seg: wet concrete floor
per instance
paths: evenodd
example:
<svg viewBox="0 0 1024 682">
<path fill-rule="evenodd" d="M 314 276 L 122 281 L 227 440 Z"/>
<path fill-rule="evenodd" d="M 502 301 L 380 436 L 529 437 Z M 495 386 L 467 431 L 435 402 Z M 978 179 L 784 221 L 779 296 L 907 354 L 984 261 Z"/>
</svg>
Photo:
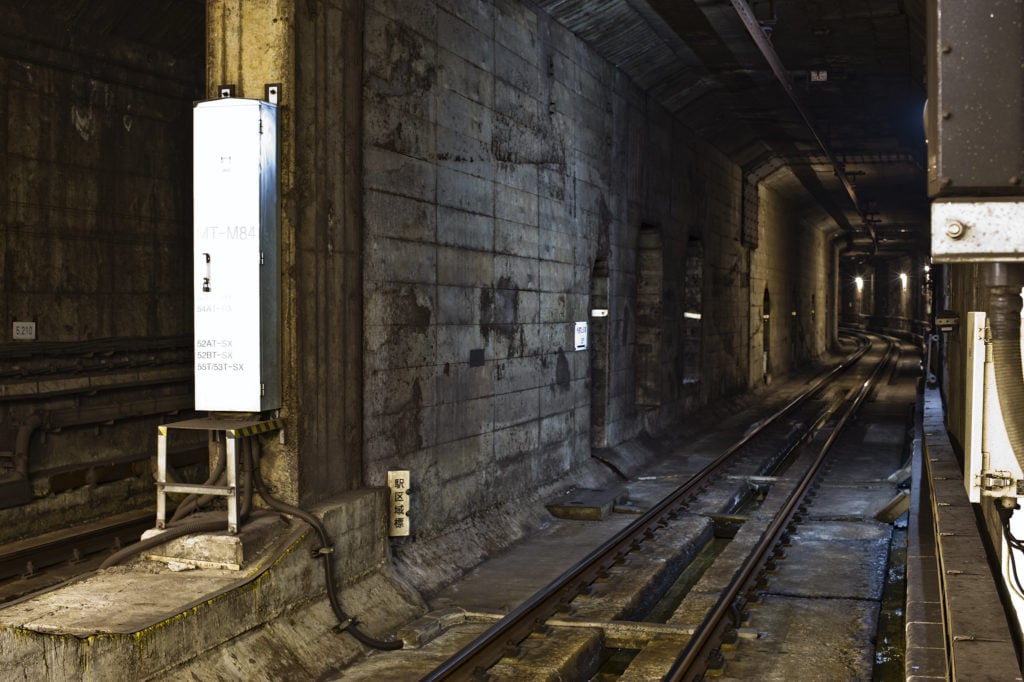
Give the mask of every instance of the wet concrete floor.
<svg viewBox="0 0 1024 682">
<path fill-rule="evenodd" d="M 725 680 L 805 680 L 870 679 L 874 655 L 872 642 L 878 618 L 891 526 L 874 521 L 873 514 L 896 494 L 896 486 L 885 479 L 902 464 L 907 411 L 915 399 L 913 380 L 882 388 L 877 406 L 861 422 L 855 444 L 843 447 L 806 518 L 793 537 L 788 556 L 771 576 L 761 601 L 751 605 L 749 627 L 758 637 L 742 639 L 726 653 Z M 614 512 L 597 521 L 553 519 L 540 532 L 467 573 L 464 578 L 427 599 L 435 615 L 456 625 L 419 649 L 373 654 L 332 678 L 346 680 L 417 679 L 635 519 L 636 514 Z M 657 463 L 635 472 L 621 485 L 630 503 L 619 508 L 642 510 L 661 499 L 711 460 L 741 433 L 773 410 L 752 402 L 719 408 L 719 412 L 699 421 L 712 427 L 700 433 L 679 433 L 659 441 Z M 777 405 L 806 386 L 805 379 L 775 386 L 765 397 Z"/>
</svg>

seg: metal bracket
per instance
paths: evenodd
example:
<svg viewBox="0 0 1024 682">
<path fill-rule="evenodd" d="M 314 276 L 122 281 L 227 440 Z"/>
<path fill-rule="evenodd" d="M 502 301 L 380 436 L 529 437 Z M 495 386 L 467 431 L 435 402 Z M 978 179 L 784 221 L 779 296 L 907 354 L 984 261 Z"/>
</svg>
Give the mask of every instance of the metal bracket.
<svg viewBox="0 0 1024 682">
<path fill-rule="evenodd" d="M 235 84 L 222 84 L 217 86 L 217 94 L 218 98 L 222 99 L 227 98 L 231 98 L 235 96 L 236 88 Z"/>
<path fill-rule="evenodd" d="M 281 83 L 269 83 L 264 86 L 265 101 L 274 104 L 279 104 L 281 92 Z"/>
<path fill-rule="evenodd" d="M 981 474 L 979 478 L 979 483 L 983 495 L 987 497 L 1018 497 L 1024 495 L 1024 480 L 1015 480 L 1011 472 L 1005 471 L 986 471 Z"/>
<path fill-rule="evenodd" d="M 936 200 L 932 205 L 931 228 L 932 257 L 935 262 L 965 262 L 1024 261 L 1024 234 L 1020 229 L 1024 216 L 1024 201 L 992 199 L 986 201 L 964 200 Z"/>
</svg>

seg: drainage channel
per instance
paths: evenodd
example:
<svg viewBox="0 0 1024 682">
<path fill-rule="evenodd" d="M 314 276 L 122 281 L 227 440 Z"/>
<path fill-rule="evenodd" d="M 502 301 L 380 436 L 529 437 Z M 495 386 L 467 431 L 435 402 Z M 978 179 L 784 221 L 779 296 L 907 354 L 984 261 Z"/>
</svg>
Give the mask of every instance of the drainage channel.
<svg viewBox="0 0 1024 682">
<path fill-rule="evenodd" d="M 893 525 L 886 576 L 878 622 L 878 627 L 873 674 L 873 680 L 885 682 L 905 679 L 905 621 L 908 514 L 905 512 Z"/>
<path fill-rule="evenodd" d="M 645 622 L 666 623 L 678 609 L 683 600 L 720 555 L 728 546 L 746 520 L 760 509 L 772 481 L 786 472 L 798 457 L 800 440 L 812 438 L 818 428 L 814 427 L 812 431 L 794 442 L 759 475 L 747 479 L 749 488 L 725 514 L 707 515 L 713 521 L 714 534 L 689 564 L 684 567 L 678 576 L 662 596 L 642 618 L 636 619 Z M 825 412 L 832 413 L 835 408 L 831 407 Z"/>
<path fill-rule="evenodd" d="M 718 515 L 710 516 L 714 524 L 714 535 L 702 548 L 691 562 L 686 565 L 664 594 L 640 620 L 644 622 L 666 623 L 676 611 L 684 599 L 720 555 L 729 545 L 747 516 L 756 511 L 764 497 L 748 494 L 737 508 L 727 515 Z"/>
<path fill-rule="evenodd" d="M 640 558 L 645 547 L 654 546 L 663 529 L 684 528 L 685 518 L 695 516 L 691 506 L 698 495 L 707 504 L 712 502 L 704 497 L 712 477 L 748 469 L 744 489 L 732 499 L 753 498 L 756 491 L 749 488 L 752 479 L 766 478 L 755 473 L 765 466 L 765 455 L 777 462 L 788 459 L 777 454 L 779 441 L 795 447 L 809 438 L 790 438 L 798 422 L 808 423 L 795 413 L 828 382 L 850 367 L 871 348 L 867 342 L 853 355 L 780 410 L 769 417 L 709 462 L 682 485 L 650 508 L 635 521 L 596 548 L 551 583 L 541 589 L 430 672 L 423 680 L 465 679 L 504 660 L 505 673 L 538 652 L 524 655 L 518 644 L 531 637 L 538 647 L 546 643 L 536 634 L 544 630 L 542 625 L 553 613 L 562 610 L 578 596 L 599 599 L 606 595 L 590 596 L 589 589 L 617 566 L 629 563 L 628 557 L 635 550 Z M 633 648 L 606 651 L 606 668 L 597 679 L 614 679 L 638 654 Z M 646 619 L 632 618 L 633 622 L 647 622 L 652 629 L 671 639 L 682 639 L 690 635 L 690 626 L 659 625 Z M 830 409 L 823 414 L 809 405 L 818 416 L 813 423 L 812 430 L 819 429 L 830 416 Z M 708 548 L 704 563 L 709 563 L 729 544 Z M 659 586 L 649 585 L 650 594 L 663 593 L 666 577 L 655 577 Z M 750 568 L 744 564 L 745 573 L 738 575 L 739 582 L 727 588 L 732 589 L 749 579 Z M 774 537 L 782 531 L 782 522 L 773 522 L 769 529 Z M 625 647 L 635 646 L 636 637 L 618 638 Z M 657 567 L 657 561 L 646 563 L 665 576 L 668 566 Z M 723 500 L 719 489 L 714 507 L 721 510 Z M 709 575 L 705 567 L 691 581 Z M 722 618 L 718 606 L 708 617 Z M 674 592 L 680 596 L 691 589 L 684 586 Z M 751 447 L 744 455 L 737 452 L 749 443 Z M 786 508 L 783 516 L 791 517 L 795 510 Z M 711 640 L 702 633 L 701 647 Z M 552 637 L 551 646 L 559 645 L 558 637 Z M 760 446 L 751 442 L 760 437 Z M 648 647 L 643 652 L 646 656 L 652 649 Z M 776 445 L 766 447 L 765 440 Z M 729 505 L 735 512 L 741 508 Z M 737 515 L 728 515 L 735 522 Z M 755 561 L 764 558 L 757 554 Z"/>
<path fill-rule="evenodd" d="M 627 670 L 635 657 L 640 653 L 641 649 L 606 649 L 599 668 L 596 674 L 591 678 L 591 682 L 612 682 L 620 678 Z"/>
<path fill-rule="evenodd" d="M 681 566 L 679 573 L 647 611 L 630 620 L 648 623 L 667 623 L 693 588 L 726 549 L 746 520 L 760 508 L 772 482 L 787 471 L 799 456 L 801 442 L 812 439 L 826 419 L 838 409 L 840 401 L 835 399 L 820 413 L 817 422 L 798 437 L 791 437 L 777 456 L 768 458 L 759 468 L 758 475 L 738 478 L 745 481 L 748 487 L 744 493 L 737 495 L 735 503 L 723 514 L 707 514 L 713 523 L 713 535 L 689 562 Z M 608 648 L 604 650 L 599 670 L 592 679 L 601 682 L 609 682 L 622 676 L 638 653 L 639 649 Z"/>
<path fill-rule="evenodd" d="M 680 572 L 648 610 L 632 621 L 638 622 L 666 624 L 684 599 L 730 543 L 749 515 L 755 512 L 764 499 L 763 490 L 759 488 L 748 491 L 727 514 L 708 515 L 713 522 L 713 534 L 690 561 L 683 565 Z M 603 653 L 599 668 L 592 680 L 598 682 L 610 682 L 619 678 L 627 669 L 640 650 L 631 648 L 606 648 Z"/>
</svg>

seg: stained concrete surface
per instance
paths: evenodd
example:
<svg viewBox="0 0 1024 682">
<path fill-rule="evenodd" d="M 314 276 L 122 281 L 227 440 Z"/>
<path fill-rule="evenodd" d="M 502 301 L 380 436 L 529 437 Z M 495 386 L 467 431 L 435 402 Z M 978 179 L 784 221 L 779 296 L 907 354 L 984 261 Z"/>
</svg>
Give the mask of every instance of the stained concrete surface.
<svg viewBox="0 0 1024 682">
<path fill-rule="evenodd" d="M 433 608 L 447 608 L 455 606 L 471 610 L 484 609 L 510 610 L 576 563 L 636 518 L 634 513 L 612 513 L 598 521 L 584 521 L 553 519 L 539 531 L 502 554 L 479 565 L 458 581 L 438 592 L 427 600 Z M 639 510 L 644 510 L 661 500 L 717 456 L 734 441 L 737 431 L 744 432 L 760 421 L 770 409 L 757 403 L 757 396 L 745 396 L 707 410 L 691 424 L 659 439 L 649 439 L 648 448 L 659 453 L 643 467 L 634 467 L 635 475 L 620 484 L 630 502 Z M 759 397 L 769 403 L 783 404 L 788 397 L 804 388 L 801 380 L 776 385 L 768 396 L 763 394 Z M 705 530 L 696 523 L 690 533 L 695 537 Z"/>
<path fill-rule="evenodd" d="M 842 519 L 871 517 L 896 495 L 896 485 L 883 481 L 857 485 L 851 484 L 844 485 L 824 484 L 820 487 L 814 502 L 814 517 L 821 519 Z"/>
<path fill-rule="evenodd" d="M 530 597 L 541 587 L 552 581 L 593 550 L 637 518 L 631 514 L 612 514 L 600 521 L 563 520 L 551 524 L 529 540 L 513 547 L 496 561 L 488 561 L 469 572 L 463 579 L 441 591 L 428 602 L 433 609 L 456 606 L 470 610 L 492 609 L 508 612 Z"/>
<path fill-rule="evenodd" d="M 741 641 L 726 673 L 737 679 L 851 679 L 870 678 L 871 651 L 863 645 L 873 634 L 881 585 L 880 560 L 884 568 L 887 527 L 872 521 L 865 525 L 826 520 L 834 516 L 865 515 L 870 503 L 856 502 L 859 495 L 882 498 L 891 495 L 895 486 L 876 480 L 889 472 L 888 464 L 861 469 L 860 484 L 822 488 L 812 513 L 826 518 L 801 525 L 790 549 L 795 565 L 803 554 L 833 553 L 829 567 L 843 565 L 843 571 L 786 571 L 786 559 L 771 577 L 764 604 L 785 606 L 781 614 L 754 606 L 750 626 L 766 634 L 763 640 Z M 610 513 L 601 521 L 549 520 L 537 531 L 504 552 L 493 555 L 462 578 L 428 596 L 430 614 L 464 614 L 461 619 L 426 617 L 402 632 L 408 647 L 401 652 L 370 652 L 366 658 L 334 673 L 333 680 L 419 679 L 460 648 L 632 520 L 635 514 Z M 644 445 L 651 455 L 648 467 L 632 467 L 630 479 L 621 482 L 633 506 L 642 509 L 657 501 L 718 454 L 736 430 L 743 431 L 755 423 L 765 407 L 739 401 L 693 423 L 688 431 L 681 430 Z M 802 385 L 779 383 L 772 387 L 771 401 L 782 402 Z M 782 654 L 777 663 L 757 662 L 756 650 Z M 851 458 L 850 466 L 859 467 L 861 457 L 879 456 L 876 448 Z M 780 482 L 771 488 L 777 494 L 789 483 Z M 732 487 L 742 487 L 743 480 L 730 481 Z M 807 670 L 808 659 L 818 667 Z M 438 625 L 445 619 L 455 624 Z"/>
<path fill-rule="evenodd" d="M 233 680 L 248 677 L 268 679 L 315 679 L 325 668 L 353 660 L 361 648 L 349 634 L 336 634 L 332 628 L 338 621 L 326 602 L 321 562 L 313 556 L 321 541 L 307 524 L 292 520 L 268 553 L 242 571 L 206 569 L 176 571 L 156 562 L 141 561 L 101 571 L 46 593 L 34 595 L 0 609 L 0 679 L 172 679 Z M 387 493 L 379 489 L 350 493 L 317 510 L 330 536 L 347 551 L 334 553 L 342 608 L 360 619 L 360 629 L 378 639 L 424 612 L 417 594 L 395 576 L 386 562 L 382 511 Z"/>
<path fill-rule="evenodd" d="M 806 682 L 836 682 L 840 680 L 871 680 L 874 650 L 864 648 L 863 643 L 873 637 L 876 629 L 877 602 L 858 599 L 810 599 L 766 594 L 760 604 L 752 604 L 750 608 L 750 626 L 762 633 L 758 640 L 741 639 L 735 647 L 726 652 L 726 666 L 721 681 Z"/>
<path fill-rule="evenodd" d="M 725 652 L 726 666 L 722 680 L 808 681 L 869 680 L 873 676 L 874 646 L 864 646 L 875 639 L 887 571 L 891 527 L 873 520 L 873 513 L 894 496 L 897 487 L 884 479 L 902 465 L 908 428 L 904 406 L 912 405 L 915 395 L 911 381 L 883 386 L 859 418 L 862 426 L 855 428 L 833 450 L 806 516 L 790 535 L 790 544 L 769 578 L 759 601 L 750 603 L 748 626 L 759 633 L 758 639 L 743 639 Z"/>
<path fill-rule="evenodd" d="M 259 670 L 273 679 L 305 679 L 321 674 L 324 667 L 333 667 L 339 679 L 379 679 L 383 670 L 390 679 L 417 679 L 471 638 L 536 591 L 635 518 L 635 514 L 611 513 L 603 521 L 564 521 L 551 518 L 539 532 L 502 554 L 497 554 L 448 587 L 429 596 L 432 611 L 462 609 L 469 614 L 463 622 L 440 630 L 425 638 L 407 627 L 401 632 L 408 648 L 400 652 L 373 652 L 351 667 L 344 666 L 359 654 L 350 636 L 330 632 L 331 615 L 324 601 L 284 607 L 276 618 L 261 626 L 245 625 L 226 646 L 210 647 L 190 661 L 180 661 L 185 654 L 181 643 L 195 636 L 181 629 L 189 621 L 175 618 L 176 646 L 158 650 L 163 662 L 146 670 L 160 670 L 161 679 L 174 679 L 192 674 L 204 679 L 229 679 L 233 676 L 259 676 Z M 729 418 L 707 418 L 687 431 L 682 429 L 647 448 L 656 452 L 656 465 L 623 484 L 630 492 L 631 500 L 644 507 L 668 493 L 716 453 L 713 444 L 727 441 L 726 430 L 749 428 L 764 410 L 754 395 L 717 408 Z M 414 597 L 403 594 L 387 576 L 374 574 L 343 592 L 343 603 L 355 615 L 376 625 L 372 634 L 392 633 L 396 616 L 416 609 Z M 304 583 L 320 579 L 308 572 L 308 553 L 303 550 L 293 556 L 303 558 L 297 580 Z M 350 531 L 374 525 L 356 514 L 341 524 Z M 375 537 L 347 543 L 346 556 L 354 560 L 361 543 L 379 544 Z M 772 400 L 785 400 L 787 392 L 797 391 L 801 386 L 773 385 Z M 265 600 L 271 594 L 261 587 L 250 594 Z M 718 430 L 702 433 L 697 426 L 713 426 Z M 518 524 L 516 517 L 503 520 L 505 526 Z M 537 514 L 523 509 L 524 519 Z M 218 616 L 209 622 L 225 624 Z M 203 576 L 199 570 L 188 575 Z"/>
<path fill-rule="evenodd" d="M 207 569 L 191 571 L 187 577 L 156 566 L 144 566 L 140 568 L 117 568 L 97 573 L 67 586 L 0 609 L 0 627 L 9 628 L 16 627 L 37 632 L 86 637 L 101 633 L 133 633 L 180 613 L 182 608 L 239 583 L 239 576 L 230 571 Z"/>
<path fill-rule="evenodd" d="M 544 527 L 504 552 L 493 556 L 450 585 L 435 592 L 427 599 L 433 613 L 465 611 L 481 619 L 491 616 L 494 620 L 517 606 L 635 519 L 636 514 L 612 513 L 598 521 L 551 519 Z M 656 455 L 643 467 L 631 467 L 631 479 L 620 482 L 632 503 L 641 510 L 657 502 L 718 455 L 735 437 L 735 433 L 745 431 L 805 386 L 802 379 L 773 385 L 772 390 L 725 402 L 705 411 L 691 423 L 645 446 Z M 464 631 L 483 632 L 491 623 L 481 624 L 458 624 L 459 633 L 445 631 L 438 639 L 424 638 L 422 647 L 414 647 L 398 652 L 370 652 L 365 659 L 337 672 L 331 679 L 346 680 L 417 680 L 445 660 L 438 652 L 444 649 L 449 657 L 458 650 L 457 641 L 467 642 L 473 637 Z M 416 640 L 416 627 L 425 633 L 438 627 L 427 618 L 402 637 L 408 642 Z M 693 532 L 695 536 L 706 530 L 706 526 L 694 523 Z M 743 480 L 730 481 L 730 488 L 743 487 Z M 759 399 L 771 405 L 758 404 Z"/>
<path fill-rule="evenodd" d="M 779 562 L 779 570 L 769 578 L 767 590 L 774 594 L 798 597 L 840 599 L 880 600 L 884 583 L 890 528 L 881 524 L 869 524 L 862 522 L 810 522 L 798 525 L 797 532 L 791 534 L 791 546 L 786 549 L 786 558 Z"/>
<path fill-rule="evenodd" d="M 397 682 L 419 680 L 428 672 L 445 662 L 447 658 L 467 644 L 489 627 L 491 623 L 485 621 L 456 625 L 446 630 L 435 639 L 418 648 L 407 648 L 394 652 L 384 652 L 369 656 L 358 665 L 335 671 L 326 678 L 332 680 L 379 682 L 383 680 L 391 680 Z"/>
</svg>

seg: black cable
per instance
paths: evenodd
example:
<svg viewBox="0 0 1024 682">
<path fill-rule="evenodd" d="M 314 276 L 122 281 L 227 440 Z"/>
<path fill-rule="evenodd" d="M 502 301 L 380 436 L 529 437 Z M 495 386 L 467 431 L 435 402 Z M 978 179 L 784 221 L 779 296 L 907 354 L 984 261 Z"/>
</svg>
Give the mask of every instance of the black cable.
<svg viewBox="0 0 1024 682">
<path fill-rule="evenodd" d="M 227 530 L 225 519 L 221 519 L 187 522 L 173 526 L 169 526 L 162 533 L 125 547 L 111 555 L 98 567 L 101 569 L 106 569 L 146 550 L 158 546 L 178 537 L 192 533 L 211 532 Z"/>
<path fill-rule="evenodd" d="M 214 532 L 227 530 L 227 524 L 223 518 L 194 521 L 181 521 L 185 514 L 180 515 L 176 512 L 163 532 L 159 534 L 125 547 L 111 555 L 100 565 L 100 569 L 108 568 L 142 552 L 182 536 L 195 533 Z M 242 469 L 243 473 L 242 498 L 239 508 L 239 526 L 250 517 L 253 490 L 252 475 L 253 465 L 251 448 L 243 447 Z M 227 458 L 221 454 L 217 468 L 224 467 Z M 192 512 L 199 505 L 193 505 Z"/>
<path fill-rule="evenodd" d="M 240 523 L 249 517 L 252 506 L 253 495 L 254 491 L 253 480 L 253 468 L 254 464 L 253 449 L 250 438 L 240 439 L 240 446 L 242 455 L 241 462 L 242 479 L 240 484 L 242 495 L 239 507 L 239 521 Z"/>
<path fill-rule="evenodd" d="M 259 471 L 258 462 L 258 443 L 253 439 L 247 439 L 248 443 L 243 446 L 243 495 L 239 518 L 240 523 L 249 517 L 253 491 L 258 491 L 262 499 L 274 510 L 303 520 L 315 529 L 323 546 L 314 552 L 314 556 L 323 559 L 327 595 L 333 611 L 339 622 L 334 630 L 348 632 L 361 643 L 369 647 L 381 650 L 397 650 L 403 648 L 403 640 L 380 640 L 366 634 L 357 627 L 357 621 L 345 613 L 337 599 L 332 555 L 333 547 L 325 527 L 318 518 L 306 511 L 274 498 L 267 490 Z M 224 519 L 187 522 L 172 521 L 164 532 L 124 548 L 113 554 L 101 564 L 100 569 L 105 569 L 141 552 L 181 536 L 193 533 L 223 531 L 226 526 Z"/>
<path fill-rule="evenodd" d="M 397 650 L 403 648 L 403 640 L 382 640 L 371 637 L 358 629 L 356 620 L 345 613 L 337 599 L 332 557 L 333 547 L 325 527 L 318 518 L 306 511 L 278 500 L 269 494 L 260 474 L 258 462 L 259 457 L 257 453 L 253 458 L 253 479 L 261 498 L 272 508 L 279 512 L 300 518 L 316 530 L 323 546 L 314 552 L 314 556 L 323 559 L 325 578 L 327 593 L 332 609 L 339 622 L 335 627 L 336 631 L 346 631 L 364 645 L 381 650 Z"/>
<path fill-rule="evenodd" d="M 169 522 L 174 523 L 195 511 L 200 507 L 212 500 L 213 496 L 206 495 L 200 496 L 195 493 L 191 493 L 178 505 Z M 226 467 L 226 458 L 225 445 L 222 441 L 218 441 L 218 454 L 213 471 L 211 471 L 204 485 L 223 485 L 222 481 Z"/>
<path fill-rule="evenodd" d="M 1012 576 L 1017 588 L 1019 594 L 1024 595 L 1024 586 L 1021 581 L 1017 568 L 1014 551 L 1019 551 L 1024 552 L 1024 542 L 1016 538 L 1012 533 L 1010 529 L 1010 519 L 1015 509 L 999 508 L 999 514 L 1002 524 L 1004 536 L 1007 542 Z"/>
<path fill-rule="evenodd" d="M 206 494 L 200 495 L 192 492 L 176 509 L 169 522 L 170 523 L 176 522 L 200 510 L 219 496 Z M 227 483 L 226 474 L 222 473 L 216 480 L 203 484 L 224 487 Z"/>
<path fill-rule="evenodd" d="M 1009 548 L 1009 555 L 1013 579 L 1015 583 L 1019 595 L 1024 596 L 1024 585 L 1022 585 L 1019 575 L 1017 571 L 1016 561 L 1014 553 L 1014 548 Z"/>
</svg>

